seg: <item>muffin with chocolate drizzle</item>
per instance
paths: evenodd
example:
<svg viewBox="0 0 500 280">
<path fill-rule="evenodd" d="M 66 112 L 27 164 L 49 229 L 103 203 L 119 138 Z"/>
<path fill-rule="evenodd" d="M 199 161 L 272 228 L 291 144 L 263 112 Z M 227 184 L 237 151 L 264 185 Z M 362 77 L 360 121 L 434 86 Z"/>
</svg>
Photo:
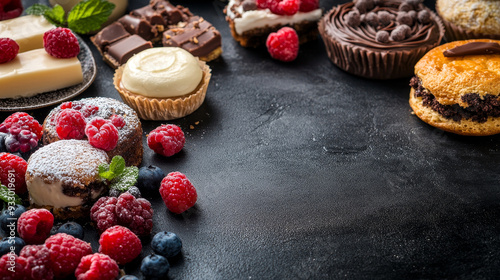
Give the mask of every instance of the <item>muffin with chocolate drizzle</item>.
<svg viewBox="0 0 500 280">
<path fill-rule="evenodd" d="M 332 62 L 340 68 L 352 74 L 373 79 L 391 79 L 412 76 L 414 66 L 423 55 L 440 43 L 444 35 L 444 27 L 439 17 L 422 4 L 420 0 L 358 0 L 334 7 L 319 21 L 319 30 L 325 44 L 328 55 Z"/>
<path fill-rule="evenodd" d="M 479 136 L 491 135 L 500 133 L 500 41 L 484 39 L 457 41 L 439 46 L 427 53 L 415 66 L 415 75 L 410 81 L 411 90 L 409 103 L 416 115 L 422 120 L 428 124 L 446 131 L 462 135 Z"/>
</svg>

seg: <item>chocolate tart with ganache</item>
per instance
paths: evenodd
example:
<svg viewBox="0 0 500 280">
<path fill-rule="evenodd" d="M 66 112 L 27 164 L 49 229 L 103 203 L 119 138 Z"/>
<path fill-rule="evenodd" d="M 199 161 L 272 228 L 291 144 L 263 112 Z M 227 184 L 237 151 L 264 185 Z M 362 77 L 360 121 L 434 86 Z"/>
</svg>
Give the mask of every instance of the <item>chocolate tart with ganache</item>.
<svg viewBox="0 0 500 280">
<path fill-rule="evenodd" d="M 109 162 L 109 158 L 104 151 L 93 147 L 87 141 L 81 140 L 61 140 L 42 147 L 30 156 L 25 176 L 29 195 L 30 204 L 36 208 L 45 208 L 53 212 L 55 218 L 63 220 L 69 219 L 88 218 L 90 209 L 93 204 L 99 197 L 107 192 L 108 188 L 99 177 L 98 170 L 98 165 Z"/>
<path fill-rule="evenodd" d="M 210 61 L 219 57 L 222 53 L 222 43 L 220 34 L 211 23 L 198 16 L 192 14 L 189 9 L 179 5 L 175 6 L 164 0 L 152 0 L 148 5 L 131 11 L 130 14 L 124 15 L 115 22 L 104 28 L 94 36 L 90 38 L 103 57 L 104 61 L 115 69 L 124 64 L 134 55 L 146 49 L 157 46 L 174 47 L 181 47 L 204 61 Z"/>
<path fill-rule="evenodd" d="M 423 121 L 430 125 L 446 131 L 462 135 L 477 136 L 486 136 L 500 133 L 500 40 L 477 39 L 475 40 L 456 41 L 439 46 L 427 53 L 415 66 L 415 75 L 410 82 L 411 89 L 409 103 L 415 114 Z"/>
<path fill-rule="evenodd" d="M 256 47 L 264 45 L 269 34 L 276 31 L 285 26 L 292 27 L 298 34 L 300 43 L 304 43 L 316 39 L 318 34 L 317 25 L 317 21 L 321 18 L 323 11 L 318 7 L 309 8 L 307 11 L 299 11 L 293 15 L 280 15 L 272 13 L 269 9 L 259 9 L 255 0 L 230 0 L 224 10 L 233 38 L 237 41 L 244 47 Z"/>
<path fill-rule="evenodd" d="M 125 159 L 127 166 L 138 166 L 142 161 L 143 152 L 142 139 L 142 125 L 135 111 L 125 104 L 115 99 L 102 97 L 95 98 L 87 98 L 63 103 L 50 112 L 44 121 L 43 126 L 43 144 L 46 145 L 61 140 L 58 135 L 56 129 L 56 122 L 57 116 L 64 108 L 69 108 L 81 111 L 85 117 L 87 122 L 96 117 L 100 117 L 104 119 L 108 119 L 115 114 L 121 116 L 126 124 L 122 128 L 118 128 L 119 137 L 117 145 L 115 148 L 107 152 L 108 157 L 112 158 L 116 155 L 120 155 Z"/>
<path fill-rule="evenodd" d="M 127 63 L 116 70 L 113 81 L 116 88 L 124 102 L 133 108 L 142 120 L 168 120 L 180 118 L 190 114 L 200 107 L 204 100 L 211 76 L 211 69 L 207 64 L 195 57 L 185 50 L 177 47 L 162 47 L 144 50 L 131 58 Z"/>
<path fill-rule="evenodd" d="M 340 68 L 352 74 L 373 79 L 391 79 L 411 76 L 415 65 L 422 56 L 440 43 L 444 35 L 444 27 L 438 16 L 422 4 L 420 0 L 358 0 L 356 1 L 336 6 L 325 15 L 319 22 L 319 30 L 325 44 L 328 56 L 332 62 Z"/>
<path fill-rule="evenodd" d="M 486 38 L 500 40 L 500 2 L 493 0 L 436 0 L 436 11 L 441 18 L 446 28 L 446 32 L 445 37 L 448 42 L 460 40 Z"/>
</svg>

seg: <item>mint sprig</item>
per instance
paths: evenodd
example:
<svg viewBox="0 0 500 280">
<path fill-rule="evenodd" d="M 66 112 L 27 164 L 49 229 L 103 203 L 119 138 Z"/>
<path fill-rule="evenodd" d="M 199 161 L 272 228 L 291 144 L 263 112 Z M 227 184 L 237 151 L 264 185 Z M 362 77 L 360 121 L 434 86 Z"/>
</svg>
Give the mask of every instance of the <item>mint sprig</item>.
<svg viewBox="0 0 500 280">
<path fill-rule="evenodd" d="M 67 16 L 67 19 L 63 9 L 60 5 L 56 5 L 52 8 L 42 4 L 34 4 L 26 9 L 26 14 L 33 15 L 43 15 L 48 21 L 57 26 L 66 27 L 70 28 L 73 31 L 80 34 L 86 34 L 98 30 L 108 19 L 115 7 L 115 4 L 111 3 L 106 0 L 85 0 L 74 6 Z"/>
<path fill-rule="evenodd" d="M 6 203 L 13 202 L 16 204 L 22 204 L 22 201 L 20 197 L 16 194 L 12 195 L 13 194 L 9 194 L 9 189 L 5 186 L 1 184 L 0 185 L 0 200 L 4 201 Z"/>
<path fill-rule="evenodd" d="M 127 190 L 132 186 L 136 184 L 138 177 L 139 170 L 136 166 L 125 167 L 125 161 L 122 156 L 116 155 L 118 156 L 114 156 L 110 164 L 101 164 L 98 169 L 99 175 L 102 179 L 107 180 L 111 189 L 117 189 L 123 192 Z"/>
</svg>

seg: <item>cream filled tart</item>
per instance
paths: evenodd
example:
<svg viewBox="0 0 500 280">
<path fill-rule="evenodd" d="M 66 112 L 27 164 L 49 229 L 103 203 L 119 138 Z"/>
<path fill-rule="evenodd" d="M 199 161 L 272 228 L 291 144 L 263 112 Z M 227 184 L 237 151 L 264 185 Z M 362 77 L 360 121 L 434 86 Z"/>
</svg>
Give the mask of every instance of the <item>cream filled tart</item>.
<svg viewBox="0 0 500 280">
<path fill-rule="evenodd" d="M 131 58 L 127 63 L 116 70 L 114 78 L 114 84 L 123 100 L 137 112 L 140 118 L 148 120 L 169 120 L 183 117 L 193 112 L 200 107 L 204 100 L 211 75 L 209 66 L 181 48 L 175 47 L 160 47 L 145 50 Z"/>
</svg>

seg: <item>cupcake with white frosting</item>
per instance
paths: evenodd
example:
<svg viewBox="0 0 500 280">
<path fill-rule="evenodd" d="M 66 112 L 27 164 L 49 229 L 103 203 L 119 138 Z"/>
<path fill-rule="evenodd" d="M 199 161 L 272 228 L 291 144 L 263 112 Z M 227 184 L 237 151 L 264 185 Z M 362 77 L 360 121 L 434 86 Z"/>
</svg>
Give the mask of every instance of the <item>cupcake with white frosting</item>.
<svg viewBox="0 0 500 280">
<path fill-rule="evenodd" d="M 193 112 L 200 107 L 204 100 L 211 75 L 209 66 L 183 49 L 175 47 L 160 47 L 145 50 L 135 55 L 125 64 L 116 70 L 113 83 L 124 101 L 137 112 L 141 119 L 150 120 L 169 120 L 183 117 Z"/>
</svg>

